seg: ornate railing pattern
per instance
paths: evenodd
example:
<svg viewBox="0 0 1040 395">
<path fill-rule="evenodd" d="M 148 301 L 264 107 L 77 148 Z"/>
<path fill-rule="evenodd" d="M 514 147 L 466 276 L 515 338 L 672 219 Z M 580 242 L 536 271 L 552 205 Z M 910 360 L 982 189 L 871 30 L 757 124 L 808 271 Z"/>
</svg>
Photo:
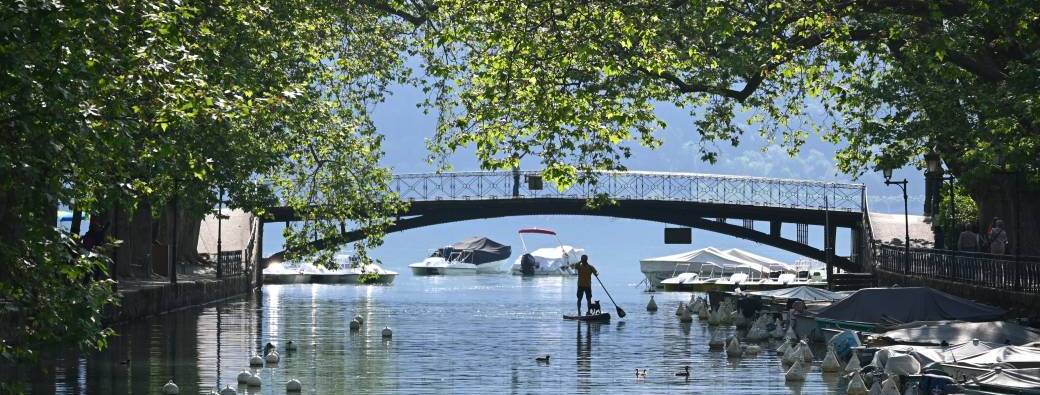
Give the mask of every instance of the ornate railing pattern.
<svg viewBox="0 0 1040 395">
<path fill-rule="evenodd" d="M 906 252 L 903 246 L 889 245 L 878 245 L 875 258 L 877 266 L 887 271 L 909 275 L 913 275 L 999 289 L 1036 293 L 1040 292 L 1040 257 L 989 254 L 922 248 L 910 248 L 910 260 L 905 260 Z"/>
<path fill-rule="evenodd" d="M 594 173 L 595 182 L 577 183 L 561 190 L 547 182 L 539 189 L 540 173 L 536 171 L 513 172 L 508 171 L 468 172 L 395 175 L 390 186 L 405 201 L 540 198 L 589 198 L 601 193 L 613 199 L 661 200 L 804 209 L 864 212 L 864 185 L 856 184 L 687 173 L 646 172 L 636 171 Z"/>
</svg>

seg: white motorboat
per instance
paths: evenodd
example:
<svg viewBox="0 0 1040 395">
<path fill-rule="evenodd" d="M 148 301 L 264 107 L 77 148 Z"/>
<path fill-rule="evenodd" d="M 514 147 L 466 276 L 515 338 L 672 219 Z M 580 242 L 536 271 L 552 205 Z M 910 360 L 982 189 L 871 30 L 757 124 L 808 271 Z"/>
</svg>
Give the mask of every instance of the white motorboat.
<svg viewBox="0 0 1040 395">
<path fill-rule="evenodd" d="M 338 267 L 331 269 L 309 263 L 291 262 L 282 263 L 278 262 L 271 263 L 263 270 L 264 282 L 272 284 L 322 283 L 337 284 L 391 284 L 398 273 L 385 269 L 376 263 L 362 264 L 354 257 L 342 254 L 337 254 L 334 259 Z"/>
<path fill-rule="evenodd" d="M 420 262 L 408 265 L 414 275 L 466 275 L 492 273 L 500 273 L 502 264 L 511 254 L 511 247 L 503 245 L 483 237 L 473 237 L 433 251 L 431 256 Z"/>
<path fill-rule="evenodd" d="M 724 251 L 711 246 L 678 254 L 640 260 L 640 269 L 653 289 L 664 286 L 664 279 L 675 278 L 684 273 L 699 273 L 706 264 L 710 270 L 723 268 L 746 267 L 768 272 L 767 266 L 785 265 L 777 261 L 734 248 Z M 692 281 L 693 277 L 685 276 L 683 280 L 673 280 L 670 284 L 675 285 L 676 281 Z M 742 270 L 728 269 L 728 273 L 731 274 Z M 705 275 L 700 275 L 699 278 L 704 279 Z"/>
<path fill-rule="evenodd" d="M 525 253 L 516 259 L 509 272 L 515 275 L 531 276 L 548 275 L 561 275 L 568 276 L 577 274 L 573 266 L 577 263 L 586 250 L 562 244 L 554 231 L 545 229 L 533 228 L 526 228 L 519 231 L 520 236 L 524 247 Z M 529 252 L 523 234 L 537 234 L 554 236 L 559 246 L 557 247 L 540 248 Z"/>
</svg>

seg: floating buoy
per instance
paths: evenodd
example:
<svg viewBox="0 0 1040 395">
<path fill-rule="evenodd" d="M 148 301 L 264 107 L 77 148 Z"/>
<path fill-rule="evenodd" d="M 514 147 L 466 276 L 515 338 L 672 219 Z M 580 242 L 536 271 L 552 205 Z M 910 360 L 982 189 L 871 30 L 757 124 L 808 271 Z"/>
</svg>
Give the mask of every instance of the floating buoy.
<svg viewBox="0 0 1040 395">
<path fill-rule="evenodd" d="M 804 362 L 811 363 L 814 359 L 814 355 L 809 346 L 804 340 L 798 345 L 801 350 L 802 359 Z"/>
<path fill-rule="evenodd" d="M 732 357 L 734 358 L 742 356 L 742 350 L 739 341 L 735 335 L 730 340 L 726 347 L 726 353 L 728 357 Z"/>
<path fill-rule="evenodd" d="M 272 350 L 272 351 L 265 356 L 265 361 L 270 364 L 275 364 L 279 362 L 280 360 L 280 356 L 277 352 Z"/>
<path fill-rule="evenodd" d="M 286 348 L 285 346 L 286 351 L 293 351 L 297 350 L 297 345 L 291 340 L 286 343 Z"/>
<path fill-rule="evenodd" d="M 698 310 L 698 317 L 700 320 L 704 320 L 708 319 L 710 315 L 707 307 L 703 304 L 701 304 Z"/>
<path fill-rule="evenodd" d="M 865 395 L 869 392 L 859 372 L 857 371 L 852 374 L 845 392 L 849 395 Z"/>
<path fill-rule="evenodd" d="M 807 371 L 804 364 L 800 361 L 796 360 L 789 370 L 785 373 L 785 381 L 790 382 L 800 382 L 804 381 L 806 377 Z"/>
<path fill-rule="evenodd" d="M 651 295 L 651 298 L 646 307 L 647 311 L 654 312 L 658 310 L 658 307 L 654 299 L 654 295 Z"/>
<path fill-rule="evenodd" d="M 853 352 L 848 362 L 845 367 L 845 372 L 857 372 L 857 375 L 861 368 L 860 362 L 858 356 Z"/>
<path fill-rule="evenodd" d="M 874 381 L 868 393 L 870 395 L 881 395 L 882 393 L 882 387 L 879 380 L 874 380 Z"/>
<path fill-rule="evenodd" d="M 391 329 L 387 326 L 382 331 L 382 336 L 385 340 L 386 339 L 392 338 L 393 333 Z"/>
<path fill-rule="evenodd" d="M 260 387 L 262 383 L 262 382 L 260 378 L 258 373 L 257 375 L 253 375 L 248 379 L 246 384 L 250 387 Z"/>
<path fill-rule="evenodd" d="M 364 324 L 364 319 L 359 315 L 355 315 L 353 319 L 353 320 L 358 322 L 360 324 Z"/>
<path fill-rule="evenodd" d="M 800 344 L 792 344 L 785 351 L 782 357 L 782 363 L 790 365 L 796 362 L 801 360 L 801 355 Z"/>
<path fill-rule="evenodd" d="M 832 347 L 828 347 L 828 350 L 824 358 L 822 363 L 821 368 L 823 372 L 830 373 L 839 372 L 842 368 L 839 362 L 836 357 L 834 349 Z"/>
<path fill-rule="evenodd" d="M 758 355 L 761 351 L 761 347 L 757 345 L 747 345 L 744 350 L 744 354 L 748 356 L 753 356 Z"/>
<path fill-rule="evenodd" d="M 252 373 L 248 371 L 244 370 L 238 374 L 237 378 L 237 382 L 240 383 L 246 383 L 248 380 L 252 375 Z"/>
<path fill-rule="evenodd" d="M 891 376 L 882 382 L 881 395 L 900 395 L 899 389 L 899 385 L 897 381 L 897 376 Z"/>
<path fill-rule="evenodd" d="M 675 316 L 680 316 L 682 315 L 684 310 L 686 310 L 683 302 L 680 302 L 676 310 Z"/>
<path fill-rule="evenodd" d="M 685 323 L 692 322 L 693 319 L 691 313 L 686 309 L 682 309 L 680 316 L 679 321 Z"/>
<path fill-rule="evenodd" d="M 162 390 L 163 394 L 170 395 L 179 394 L 179 387 L 175 384 L 173 380 L 172 379 L 162 387 Z"/>
<path fill-rule="evenodd" d="M 256 367 L 257 366 L 262 366 L 264 363 L 264 359 L 258 355 L 255 355 L 250 358 L 249 362 L 250 366 Z"/>
<path fill-rule="evenodd" d="M 219 395 L 237 395 L 237 391 L 234 389 L 229 386 L 231 385 L 227 385 L 224 389 L 220 391 Z"/>
<path fill-rule="evenodd" d="M 301 382 L 296 379 L 290 379 L 286 384 L 286 391 L 289 392 L 298 392 L 302 391 L 302 386 Z"/>
<path fill-rule="evenodd" d="M 352 320 L 349 325 L 349 327 L 351 331 L 355 331 L 359 330 L 361 325 L 358 321 L 354 320 Z"/>
<path fill-rule="evenodd" d="M 791 346 L 790 342 L 785 340 L 775 351 L 776 355 L 783 356 L 786 352 Z"/>
<path fill-rule="evenodd" d="M 725 341 L 718 337 L 718 332 L 714 331 L 711 338 L 708 343 L 710 351 L 721 351 L 725 345 Z"/>
</svg>

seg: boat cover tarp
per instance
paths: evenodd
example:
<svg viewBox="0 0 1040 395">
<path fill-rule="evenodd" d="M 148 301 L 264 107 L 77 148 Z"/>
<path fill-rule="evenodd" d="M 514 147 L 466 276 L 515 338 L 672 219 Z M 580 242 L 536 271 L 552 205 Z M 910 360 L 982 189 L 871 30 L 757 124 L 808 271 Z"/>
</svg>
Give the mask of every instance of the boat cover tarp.
<svg viewBox="0 0 1040 395">
<path fill-rule="evenodd" d="M 1015 345 L 1023 345 L 1033 342 L 1040 342 L 1040 331 L 1014 323 L 1001 321 L 983 322 L 941 321 L 931 321 L 904 325 L 898 328 L 887 331 L 878 337 L 897 343 L 927 344 L 938 345 L 945 341 L 949 344 L 963 343 L 976 339 L 986 342 Z"/>
<path fill-rule="evenodd" d="M 794 266 L 766 257 L 761 256 L 747 251 L 736 248 L 733 248 L 722 251 L 731 256 L 763 265 L 774 271 L 791 272 L 795 271 Z"/>
<path fill-rule="evenodd" d="M 956 320 L 971 321 L 992 321 L 1000 318 L 1006 313 L 1002 309 L 978 303 L 926 287 L 899 287 L 895 288 L 870 288 L 862 289 L 820 311 L 817 318 L 841 321 L 880 324 L 887 324 L 907 323 L 917 321 Z"/>
<path fill-rule="evenodd" d="M 749 294 L 758 295 L 763 297 L 789 299 L 799 299 L 807 301 L 834 301 L 846 298 L 848 295 L 814 287 L 804 286 L 792 287 L 772 290 L 748 292 Z"/>
<path fill-rule="evenodd" d="M 978 341 L 970 341 L 964 343 L 952 345 L 945 348 L 934 346 L 917 346 L 901 345 L 881 347 L 878 352 L 879 360 L 884 361 L 891 355 L 902 354 L 907 354 L 913 356 L 924 368 L 933 363 L 951 363 L 963 360 L 1005 346 L 1001 344 Z"/>
<path fill-rule="evenodd" d="M 1017 369 L 1040 368 L 1040 348 L 1019 346 L 1004 346 L 970 357 L 961 360 L 956 362 L 957 365 L 961 365 L 982 368 L 990 368 L 998 365 L 1007 366 L 1009 365 Z"/>
<path fill-rule="evenodd" d="M 722 268 L 724 272 L 732 273 L 738 271 L 737 268 L 742 268 L 746 271 L 750 270 L 762 273 L 767 273 L 771 270 L 767 266 L 757 262 L 740 258 L 732 255 L 713 247 L 708 247 L 682 253 L 659 257 L 642 259 L 641 262 L 664 262 L 681 264 L 682 263 L 691 263 L 712 264 Z"/>
<path fill-rule="evenodd" d="M 969 387 L 974 386 L 978 386 L 987 389 L 1016 390 L 1027 390 L 1036 391 L 1028 393 L 1040 393 L 1040 368 L 1031 368 L 1029 369 L 1002 369 L 994 370 L 978 376 L 966 383 Z"/>
<path fill-rule="evenodd" d="M 446 247 L 440 248 L 434 255 L 447 258 L 457 257 L 456 261 L 468 263 L 479 264 L 501 261 L 510 257 L 511 253 L 511 247 L 507 245 L 503 245 L 485 237 L 473 237 L 458 242 Z"/>
</svg>

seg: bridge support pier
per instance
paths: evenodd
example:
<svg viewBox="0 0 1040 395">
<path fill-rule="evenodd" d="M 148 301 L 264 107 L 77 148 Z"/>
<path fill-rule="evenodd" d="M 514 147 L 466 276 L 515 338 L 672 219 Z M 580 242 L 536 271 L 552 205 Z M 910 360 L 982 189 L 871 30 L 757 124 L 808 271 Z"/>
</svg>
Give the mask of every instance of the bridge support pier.
<svg viewBox="0 0 1040 395">
<path fill-rule="evenodd" d="M 834 268 L 832 260 L 835 253 L 835 242 L 837 227 L 831 224 L 825 225 L 824 246 L 824 251 L 826 259 L 826 270 L 828 278 L 834 274 Z"/>
<path fill-rule="evenodd" d="M 850 245 L 851 259 L 853 263 L 859 266 L 861 271 L 864 270 L 865 264 L 863 254 L 864 243 L 863 238 L 863 226 L 854 226 L 850 228 Z"/>
<path fill-rule="evenodd" d="M 775 237 L 781 237 L 781 234 L 782 222 L 778 221 L 770 221 L 770 236 Z"/>
</svg>

